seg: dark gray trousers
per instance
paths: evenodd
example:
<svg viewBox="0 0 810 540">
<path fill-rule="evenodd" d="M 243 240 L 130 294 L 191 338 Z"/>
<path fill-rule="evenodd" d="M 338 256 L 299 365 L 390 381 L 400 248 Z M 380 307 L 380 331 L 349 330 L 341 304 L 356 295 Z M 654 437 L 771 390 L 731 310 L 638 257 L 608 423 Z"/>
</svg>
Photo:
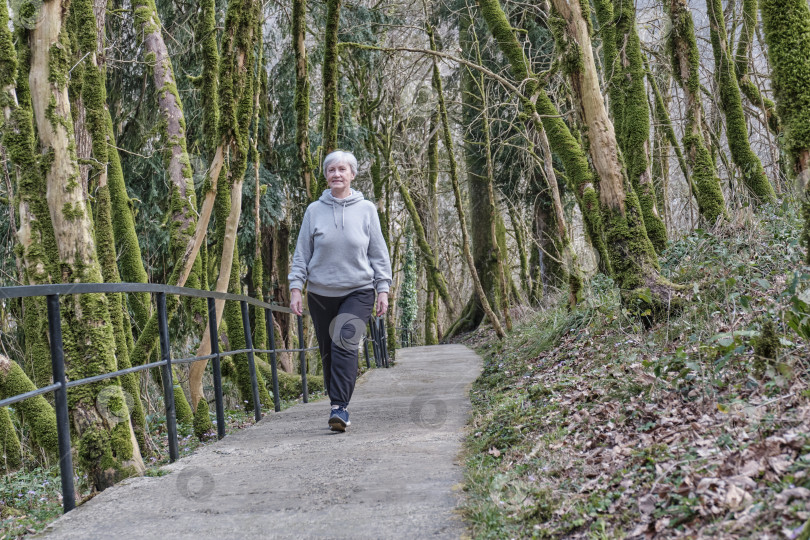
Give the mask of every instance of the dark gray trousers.
<svg viewBox="0 0 810 540">
<path fill-rule="evenodd" d="M 356 291 L 342 297 L 332 297 L 317 295 L 311 292 L 307 294 L 308 306 L 313 322 L 323 364 L 324 382 L 325 389 L 330 398 L 331 404 L 343 407 L 348 406 L 355 386 L 358 368 L 358 351 L 365 333 L 366 326 L 370 318 L 375 298 L 374 290 L 369 288 Z"/>
</svg>

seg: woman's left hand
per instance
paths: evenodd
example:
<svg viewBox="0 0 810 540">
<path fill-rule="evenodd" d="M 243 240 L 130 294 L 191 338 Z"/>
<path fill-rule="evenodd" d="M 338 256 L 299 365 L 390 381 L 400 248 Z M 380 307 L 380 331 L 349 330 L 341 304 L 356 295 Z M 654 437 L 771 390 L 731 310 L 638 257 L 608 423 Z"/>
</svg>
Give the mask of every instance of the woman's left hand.
<svg viewBox="0 0 810 540">
<path fill-rule="evenodd" d="M 388 308 L 388 292 L 380 292 L 377 294 L 376 305 L 376 315 L 381 316 L 385 314 Z"/>
</svg>

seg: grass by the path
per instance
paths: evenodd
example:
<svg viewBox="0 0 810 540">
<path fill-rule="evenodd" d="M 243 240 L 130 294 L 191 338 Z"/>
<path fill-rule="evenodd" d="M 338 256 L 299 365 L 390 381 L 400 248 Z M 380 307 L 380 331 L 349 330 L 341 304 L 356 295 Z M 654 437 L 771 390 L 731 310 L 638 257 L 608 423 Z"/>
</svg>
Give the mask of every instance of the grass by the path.
<svg viewBox="0 0 810 540">
<path fill-rule="evenodd" d="M 646 331 L 621 307 L 617 291 L 605 277 L 594 277 L 584 303 L 574 311 L 548 307 L 523 319 L 502 344 L 483 331 L 473 338 L 486 365 L 472 392 L 474 415 L 467 443 L 466 514 L 477 538 L 696 538 L 796 538 L 800 527 L 810 516 L 810 434 L 810 399 L 808 369 L 810 358 L 810 269 L 802 263 L 799 219 L 788 205 L 751 215 L 738 215 L 733 223 L 711 234 L 699 231 L 670 246 L 663 259 L 663 270 L 673 281 L 690 286 L 688 308 Z M 772 322 L 780 345 L 774 361 L 762 357 L 769 352 L 760 334 Z"/>
</svg>

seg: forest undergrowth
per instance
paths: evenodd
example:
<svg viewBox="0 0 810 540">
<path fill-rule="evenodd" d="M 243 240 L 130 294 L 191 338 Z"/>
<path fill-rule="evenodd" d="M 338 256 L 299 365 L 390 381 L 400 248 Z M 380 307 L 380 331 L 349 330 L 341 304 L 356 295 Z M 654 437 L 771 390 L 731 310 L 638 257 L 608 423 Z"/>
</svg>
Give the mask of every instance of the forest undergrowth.
<svg viewBox="0 0 810 540">
<path fill-rule="evenodd" d="M 592 277 L 585 301 L 573 311 L 549 306 L 524 317 L 505 341 L 499 342 L 488 328 L 466 338 L 484 357 L 484 372 L 472 389 L 473 417 L 466 445 L 465 513 L 475 538 L 798 538 L 810 514 L 810 394 L 807 371 L 810 354 L 810 267 L 803 264 L 799 240 L 802 225 L 794 207 L 788 203 L 754 212 L 745 211 L 711 231 L 699 230 L 670 245 L 661 258 L 663 273 L 676 283 L 687 285 L 692 298 L 683 311 L 646 330 L 620 303 L 618 291 L 607 277 Z"/>
</svg>

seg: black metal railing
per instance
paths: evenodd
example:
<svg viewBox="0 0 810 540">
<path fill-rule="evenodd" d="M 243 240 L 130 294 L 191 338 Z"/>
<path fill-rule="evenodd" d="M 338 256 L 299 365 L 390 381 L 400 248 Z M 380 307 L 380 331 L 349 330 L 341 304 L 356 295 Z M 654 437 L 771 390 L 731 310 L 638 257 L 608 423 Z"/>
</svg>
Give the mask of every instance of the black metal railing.
<svg viewBox="0 0 810 540">
<path fill-rule="evenodd" d="M 403 348 L 411 347 L 416 345 L 417 337 L 416 331 L 411 328 L 403 327 L 397 327 L 398 332 L 400 340 L 400 347 Z"/>
<path fill-rule="evenodd" d="M 246 296 L 155 284 L 123 283 L 88 283 L 0 287 L 0 300 L 46 296 L 53 383 L 35 390 L 0 400 L 0 408 L 53 391 L 56 417 L 59 457 L 64 513 L 75 508 L 74 474 L 72 461 L 67 393 L 70 388 L 159 367 L 162 374 L 170 463 L 179 458 L 172 366 L 210 359 L 212 364 L 217 424 L 217 438 L 222 439 L 225 435 L 225 426 L 221 368 L 221 357 L 247 354 L 256 422 L 262 417 L 254 353 L 270 353 L 274 404 L 276 413 L 281 409 L 276 354 L 282 352 L 299 352 L 303 402 L 308 402 L 307 370 L 306 352 L 318 347 L 304 348 L 303 316 L 297 316 L 298 349 L 275 349 L 274 312 L 293 313 L 290 309 Z M 68 382 L 65 371 L 60 309 L 60 296 L 92 293 L 147 293 L 155 295 L 157 310 L 161 360 L 129 368 Z M 207 299 L 211 354 L 173 360 L 171 356 L 166 301 L 166 294 Z M 216 314 L 216 300 L 240 302 L 246 348 L 224 352 L 219 350 Z M 376 367 L 389 366 L 385 341 L 386 332 L 383 318 L 375 318 L 369 323 Z M 264 309 L 270 349 L 256 349 L 253 344 L 249 313 L 250 304 L 256 309 Z M 370 367 L 367 342 L 365 348 L 366 364 Z"/>
<path fill-rule="evenodd" d="M 374 358 L 376 367 L 390 367 L 389 355 L 387 343 L 387 331 L 384 317 L 372 317 L 369 326 L 369 334 L 372 344 L 372 351 Z M 367 366 L 369 369 L 371 366 L 369 359 L 368 345 L 367 340 L 364 344 L 364 349 Z"/>
</svg>

